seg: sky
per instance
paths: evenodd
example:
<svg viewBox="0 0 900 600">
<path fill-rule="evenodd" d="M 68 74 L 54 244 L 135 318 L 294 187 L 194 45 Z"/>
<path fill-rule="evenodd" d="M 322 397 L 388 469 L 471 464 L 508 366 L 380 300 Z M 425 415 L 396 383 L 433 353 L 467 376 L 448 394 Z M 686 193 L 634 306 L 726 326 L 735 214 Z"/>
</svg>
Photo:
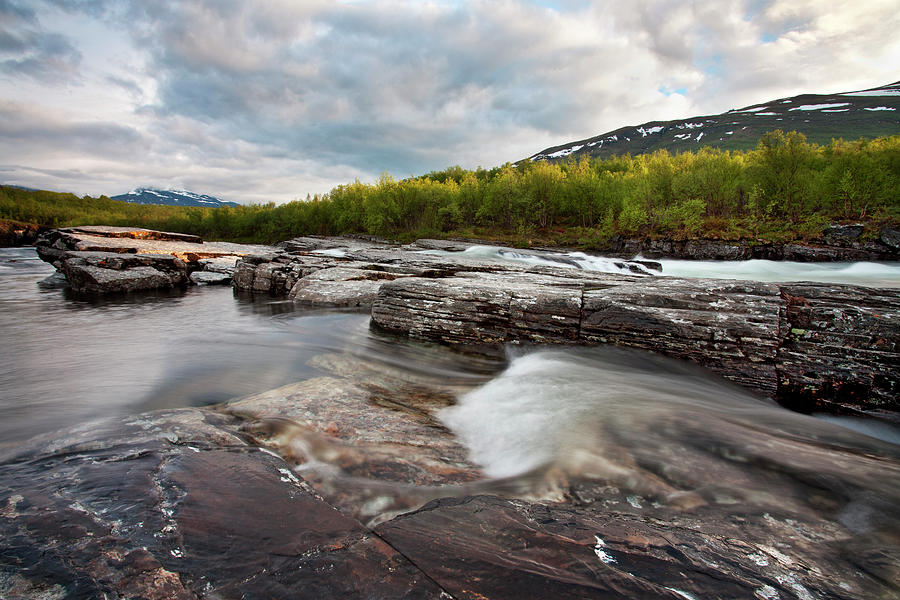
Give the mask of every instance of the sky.
<svg viewBox="0 0 900 600">
<path fill-rule="evenodd" d="M 896 0 L 717 0 L 712 2 L 665 0 L 596 1 L 562 0 L 433 1 L 302 0 L 0 0 L 0 179 L 1 183 L 91 195 L 116 195 L 137 187 L 184 189 L 242 203 L 284 202 L 322 193 L 352 180 L 375 181 L 383 172 L 402 178 L 456 165 L 487 168 L 522 159 L 545 148 L 643 122 L 712 114 L 798 93 L 830 93 L 874 87 L 900 80 L 900 13 Z"/>
</svg>

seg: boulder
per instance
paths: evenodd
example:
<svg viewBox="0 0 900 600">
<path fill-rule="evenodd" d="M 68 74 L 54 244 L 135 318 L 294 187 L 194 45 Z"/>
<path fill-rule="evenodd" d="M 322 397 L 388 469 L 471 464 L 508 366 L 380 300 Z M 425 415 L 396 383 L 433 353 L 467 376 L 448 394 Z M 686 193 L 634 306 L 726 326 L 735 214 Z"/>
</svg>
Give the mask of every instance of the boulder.
<svg viewBox="0 0 900 600">
<path fill-rule="evenodd" d="M 834 242 L 839 243 L 852 241 L 857 239 L 861 236 L 865 229 L 865 224 L 833 224 L 827 227 L 824 231 L 825 238 L 830 242 Z"/>
<path fill-rule="evenodd" d="M 900 229 L 886 226 L 881 229 L 879 240 L 885 245 L 895 251 L 900 251 Z"/>
<path fill-rule="evenodd" d="M 198 285 L 230 285 L 232 281 L 232 276 L 227 273 L 208 271 L 196 271 L 190 274 L 189 278 L 192 283 Z"/>
<path fill-rule="evenodd" d="M 65 274 L 73 290 L 95 294 L 116 293 L 179 287 L 191 283 L 227 283 L 228 278 L 217 275 L 200 275 L 189 279 L 189 273 L 196 271 L 227 273 L 234 270 L 234 263 L 239 256 L 262 251 L 265 247 L 234 244 L 223 242 L 204 243 L 196 236 L 134 228 L 90 226 L 52 230 L 42 235 L 36 242 L 36 249 L 40 258 L 53 264 Z"/>
<path fill-rule="evenodd" d="M 185 286 L 188 282 L 187 267 L 183 261 L 171 255 L 158 255 L 150 254 L 130 255 L 102 252 L 66 252 L 60 260 L 61 268 L 71 288 L 78 293 L 100 294 L 171 288 Z"/>
</svg>

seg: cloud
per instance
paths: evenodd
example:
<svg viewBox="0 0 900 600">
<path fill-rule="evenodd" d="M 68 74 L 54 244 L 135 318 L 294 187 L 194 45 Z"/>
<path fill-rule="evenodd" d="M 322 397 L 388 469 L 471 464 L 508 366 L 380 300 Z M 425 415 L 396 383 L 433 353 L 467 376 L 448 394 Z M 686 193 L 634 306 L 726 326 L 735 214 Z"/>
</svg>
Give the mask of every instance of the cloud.
<svg viewBox="0 0 900 600">
<path fill-rule="evenodd" d="M 292 199 L 357 177 L 372 179 L 385 170 L 404 177 L 455 164 L 492 166 L 525 157 L 545 147 L 587 137 L 630 124 L 711 113 L 797 93 L 862 88 L 894 80 L 900 45 L 894 33 L 900 25 L 889 1 L 822 4 L 813 0 L 726 1 L 706 4 L 642 0 L 626 3 L 594 3 L 575 1 L 334 2 L 329 0 L 117 1 L 54 0 L 42 4 L 0 3 L 0 22 L 9 36 L 0 38 L 0 52 L 8 52 L 6 73 L 25 72 L 44 81 L 45 98 L 36 87 L 35 107 L 18 91 L 16 112 L 29 105 L 18 139 L 41 168 L 50 169 L 53 155 L 61 165 L 80 152 L 79 170 L 95 167 L 122 179 L 122 188 L 167 181 L 231 199 Z M 119 46 L 108 48 L 93 40 L 97 27 L 106 27 Z M 98 101 L 100 89 L 116 90 L 115 114 Z M 65 86 L 70 104 L 48 97 Z M 93 35 L 81 41 L 78 34 L 89 22 Z M 134 56 L 114 69 L 111 57 Z M 8 155 L 0 162 L 23 164 Z"/>
<path fill-rule="evenodd" d="M 32 8 L 9 0 L 3 0 L 0 4 L 0 73 L 17 76 L 25 76 L 43 80 L 50 80 L 65 75 L 76 73 L 82 56 L 65 35 L 55 32 L 49 32 L 42 29 Z"/>
</svg>

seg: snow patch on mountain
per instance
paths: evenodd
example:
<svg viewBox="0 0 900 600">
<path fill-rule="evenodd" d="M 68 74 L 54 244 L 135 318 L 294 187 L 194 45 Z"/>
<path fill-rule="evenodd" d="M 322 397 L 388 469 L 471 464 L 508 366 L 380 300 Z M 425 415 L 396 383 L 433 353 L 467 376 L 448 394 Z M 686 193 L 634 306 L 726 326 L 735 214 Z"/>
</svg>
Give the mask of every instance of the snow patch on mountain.
<svg viewBox="0 0 900 600">
<path fill-rule="evenodd" d="M 799 110 L 806 111 L 826 109 L 836 108 L 850 105 L 849 101 L 842 103 L 811 104 L 802 105 L 797 107 L 790 108 L 789 111 L 794 111 Z"/>
</svg>

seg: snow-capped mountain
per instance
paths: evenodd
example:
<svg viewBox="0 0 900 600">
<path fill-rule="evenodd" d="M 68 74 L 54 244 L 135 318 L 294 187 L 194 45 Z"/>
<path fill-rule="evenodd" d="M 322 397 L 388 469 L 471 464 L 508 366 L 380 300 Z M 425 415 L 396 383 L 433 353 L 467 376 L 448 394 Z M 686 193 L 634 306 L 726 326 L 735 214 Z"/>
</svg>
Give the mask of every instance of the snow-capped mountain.
<svg viewBox="0 0 900 600">
<path fill-rule="evenodd" d="M 151 204 L 177 206 L 191 206 L 206 207 L 239 206 L 233 202 L 224 202 L 212 196 L 199 194 L 184 190 L 159 190 L 144 188 L 137 188 L 125 194 L 115 196 L 111 199 L 140 204 Z"/>
<path fill-rule="evenodd" d="M 593 137 L 548 148 L 531 156 L 531 160 L 561 160 L 571 156 L 606 157 L 628 153 L 634 155 L 665 149 L 671 152 L 693 151 L 703 146 L 713 146 L 728 150 L 742 150 L 754 148 L 763 133 L 777 129 L 802 132 L 810 142 L 825 144 L 836 138 L 850 140 L 900 134 L 900 81 L 891 84 L 867 90 L 825 95 L 807 94 L 760 103 L 715 115 L 662 122 L 657 121 L 622 128 Z"/>
</svg>

